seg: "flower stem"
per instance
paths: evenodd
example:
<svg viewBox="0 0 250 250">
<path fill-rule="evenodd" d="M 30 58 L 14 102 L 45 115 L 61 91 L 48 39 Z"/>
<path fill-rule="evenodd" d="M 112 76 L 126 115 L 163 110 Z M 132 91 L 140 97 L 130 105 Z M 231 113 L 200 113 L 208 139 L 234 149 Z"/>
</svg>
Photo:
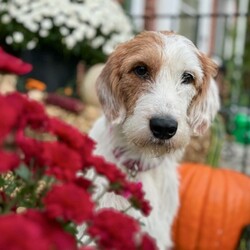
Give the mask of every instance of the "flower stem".
<svg viewBox="0 0 250 250">
<path fill-rule="evenodd" d="M 130 205 L 125 209 L 121 211 L 126 214 L 133 206 L 131 205 Z"/>
<path fill-rule="evenodd" d="M 98 204 L 101 198 L 107 193 L 108 189 L 108 187 L 104 187 L 104 188 L 100 194 L 95 198 L 94 202 Z"/>
</svg>

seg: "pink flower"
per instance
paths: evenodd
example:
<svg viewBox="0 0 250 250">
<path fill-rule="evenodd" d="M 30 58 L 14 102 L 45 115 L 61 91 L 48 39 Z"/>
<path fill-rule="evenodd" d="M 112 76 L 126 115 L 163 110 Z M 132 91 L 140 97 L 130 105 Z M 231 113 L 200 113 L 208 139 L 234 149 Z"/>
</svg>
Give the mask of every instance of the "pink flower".
<svg viewBox="0 0 250 250">
<path fill-rule="evenodd" d="M 117 211 L 110 209 L 103 209 L 98 212 L 93 219 L 88 229 L 88 233 L 93 237 L 94 237 L 100 249 L 108 250 L 113 249 L 120 250 L 129 249 L 131 250 L 136 249 L 136 235 L 139 231 L 139 226 L 137 222 L 131 217 L 127 215 Z"/>
<path fill-rule="evenodd" d="M 13 170 L 19 166 L 20 160 L 18 156 L 14 153 L 4 151 L 0 150 L 0 173 L 5 173 L 9 171 Z"/>
<path fill-rule="evenodd" d="M 51 190 L 47 193 L 44 199 L 44 204 L 48 214 L 52 218 L 62 218 L 67 221 L 70 220 L 78 224 L 90 219 L 92 215 L 94 207 L 94 204 L 91 199 L 89 194 L 83 189 L 71 183 L 66 184 L 53 186 Z"/>
</svg>

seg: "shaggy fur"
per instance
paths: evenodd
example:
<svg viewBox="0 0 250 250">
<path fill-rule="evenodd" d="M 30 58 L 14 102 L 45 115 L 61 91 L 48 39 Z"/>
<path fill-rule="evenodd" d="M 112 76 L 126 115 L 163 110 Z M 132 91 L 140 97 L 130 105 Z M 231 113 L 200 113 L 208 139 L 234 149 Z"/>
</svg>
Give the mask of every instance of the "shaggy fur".
<svg viewBox="0 0 250 250">
<path fill-rule="evenodd" d="M 119 46 L 110 56 L 97 82 L 97 92 L 105 114 L 95 124 L 89 135 L 97 142 L 96 154 L 104 156 L 108 161 L 113 162 L 123 170 L 127 168 L 123 163 L 127 160 L 134 160 L 142 166 L 133 180 L 138 182 L 142 182 L 145 193 L 153 208 L 150 217 L 143 217 L 138 211 L 131 211 L 132 216 L 139 218 L 145 223 L 144 230 L 156 239 L 159 249 L 166 249 L 172 247 L 171 234 L 171 226 L 179 205 L 178 192 L 178 182 L 177 165 L 192 134 L 203 134 L 209 126 L 219 107 L 218 91 L 215 83 L 212 78 L 216 73 L 216 65 L 195 47 L 191 41 L 184 37 L 170 32 L 143 32 L 131 40 Z M 174 136 L 168 139 L 156 138 L 150 129 L 149 122 L 152 117 L 166 117 L 171 117 L 179 124 Z M 113 207 L 121 210 L 128 207 L 127 201 L 112 193 L 104 195 L 100 203 L 102 207 Z M 143 66 L 148 72 L 143 76 L 138 75 L 136 68 Z M 114 155 L 115 149 L 122 149 L 122 154 L 119 158 Z"/>
</svg>

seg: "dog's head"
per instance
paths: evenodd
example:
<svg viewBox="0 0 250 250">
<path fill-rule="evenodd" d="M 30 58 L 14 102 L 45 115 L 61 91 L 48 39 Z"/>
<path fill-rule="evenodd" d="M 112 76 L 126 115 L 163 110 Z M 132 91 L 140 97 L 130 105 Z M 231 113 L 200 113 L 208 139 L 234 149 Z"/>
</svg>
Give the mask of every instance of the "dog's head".
<svg viewBox="0 0 250 250">
<path fill-rule="evenodd" d="M 219 107 L 218 91 L 215 83 L 212 78 L 215 76 L 217 68 L 213 61 L 208 58 L 195 47 L 191 41 L 184 37 L 171 32 L 143 32 L 131 40 L 119 46 L 110 56 L 97 82 L 97 93 L 108 121 L 112 124 L 119 126 L 127 141 L 140 149 L 149 151 L 159 155 L 182 148 L 187 144 L 192 133 L 199 134 L 203 134 L 209 126 Z"/>
</svg>

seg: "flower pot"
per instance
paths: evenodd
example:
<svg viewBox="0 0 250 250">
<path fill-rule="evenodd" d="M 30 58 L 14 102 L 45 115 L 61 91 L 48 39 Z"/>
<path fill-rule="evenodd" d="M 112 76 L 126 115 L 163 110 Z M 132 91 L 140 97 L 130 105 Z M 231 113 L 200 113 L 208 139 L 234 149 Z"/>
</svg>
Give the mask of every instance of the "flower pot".
<svg viewBox="0 0 250 250">
<path fill-rule="evenodd" d="M 76 72 L 76 67 L 78 60 L 74 58 L 67 57 L 52 50 L 44 49 L 36 49 L 32 50 L 26 50 L 21 53 L 21 58 L 27 62 L 31 63 L 33 66 L 33 71 L 23 77 L 24 80 L 28 78 L 33 78 L 39 80 L 43 82 L 47 85 L 47 91 L 52 92 L 60 88 L 75 82 Z"/>
</svg>

